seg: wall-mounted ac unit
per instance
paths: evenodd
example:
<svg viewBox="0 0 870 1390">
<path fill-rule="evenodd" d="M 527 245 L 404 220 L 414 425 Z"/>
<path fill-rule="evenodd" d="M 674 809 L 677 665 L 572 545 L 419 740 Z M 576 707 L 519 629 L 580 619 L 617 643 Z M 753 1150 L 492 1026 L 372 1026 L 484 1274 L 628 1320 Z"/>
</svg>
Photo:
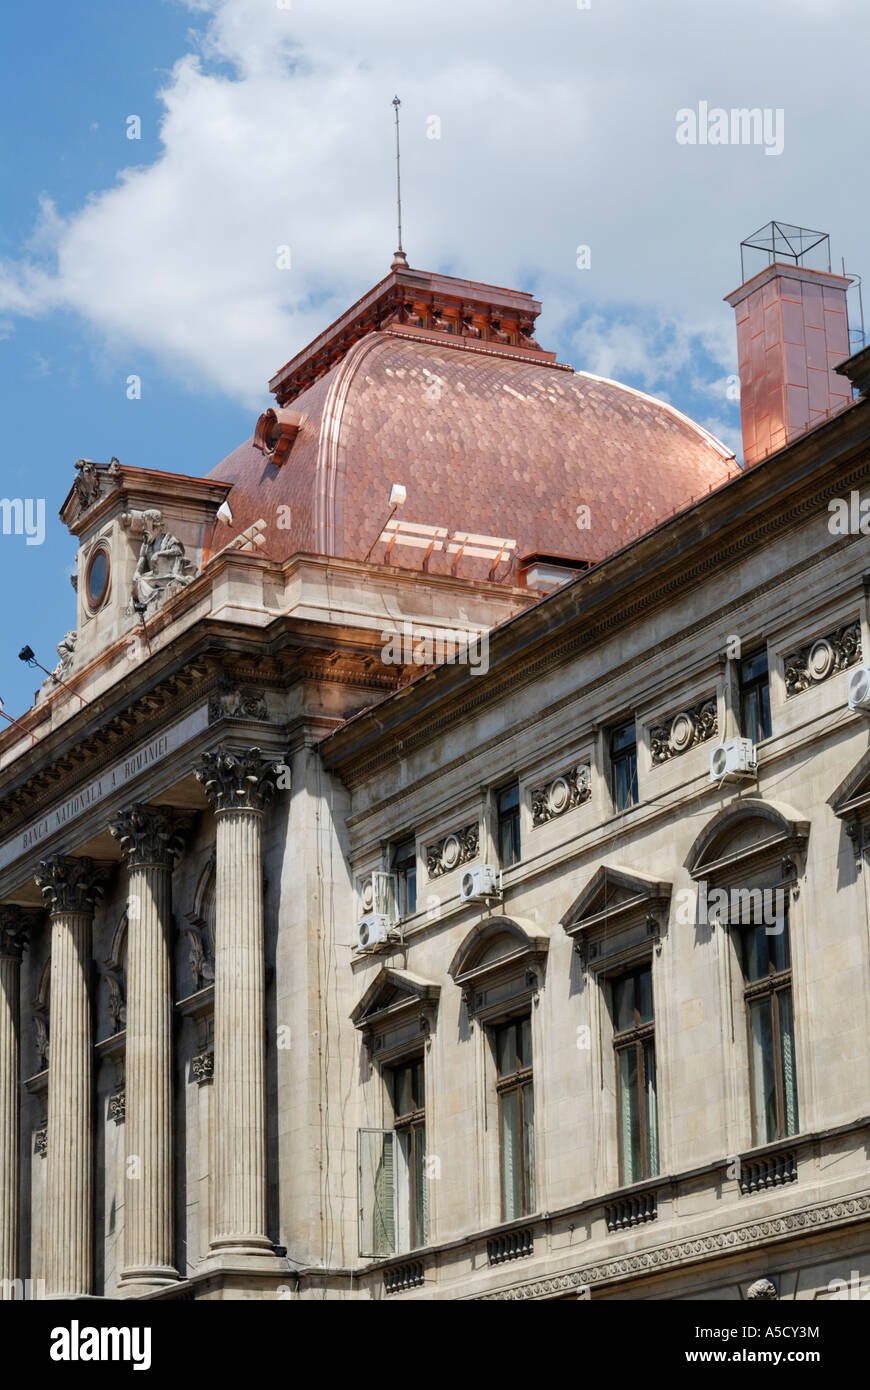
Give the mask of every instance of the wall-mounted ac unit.
<svg viewBox="0 0 870 1390">
<path fill-rule="evenodd" d="M 848 690 L 848 705 L 851 710 L 870 713 L 870 667 L 863 666 L 853 670 L 849 677 Z"/>
<path fill-rule="evenodd" d="M 394 927 L 397 919 L 396 904 L 396 876 L 377 869 L 358 882 L 359 901 L 362 915 L 355 927 L 355 950 L 360 951 L 371 951 L 393 940 L 395 935 Z"/>
<path fill-rule="evenodd" d="M 369 951 L 388 943 L 391 938 L 391 925 L 388 917 L 383 914 L 372 914 L 359 921 L 356 925 L 356 951 Z"/>
<path fill-rule="evenodd" d="M 485 901 L 491 898 L 501 896 L 501 872 L 494 866 L 485 864 L 466 870 L 462 875 L 460 883 L 460 901 L 465 902 Z"/>
<path fill-rule="evenodd" d="M 718 784 L 727 778 L 754 778 L 757 771 L 756 745 L 750 738 L 737 737 L 724 742 L 713 749 L 710 755 L 710 781 Z"/>
<path fill-rule="evenodd" d="M 361 910 L 366 917 L 373 914 L 386 916 L 392 924 L 396 919 L 396 875 L 383 871 L 374 871 L 359 882 L 359 887 Z"/>
</svg>

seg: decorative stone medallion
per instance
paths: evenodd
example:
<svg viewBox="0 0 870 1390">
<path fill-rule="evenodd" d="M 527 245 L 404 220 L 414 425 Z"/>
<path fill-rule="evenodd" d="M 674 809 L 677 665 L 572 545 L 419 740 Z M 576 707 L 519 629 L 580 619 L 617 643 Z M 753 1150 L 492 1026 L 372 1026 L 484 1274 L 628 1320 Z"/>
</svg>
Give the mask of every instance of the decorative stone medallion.
<svg viewBox="0 0 870 1390">
<path fill-rule="evenodd" d="M 455 869 L 476 858 L 479 851 L 479 823 L 475 822 L 459 830 L 448 834 L 442 839 L 426 848 L 428 875 L 431 880 Z"/>
<path fill-rule="evenodd" d="M 532 790 L 531 797 L 533 827 L 540 826 L 580 805 L 591 797 L 591 769 L 587 764 L 581 764 L 559 774 L 543 785 Z"/>
<path fill-rule="evenodd" d="M 654 765 L 663 763 L 716 736 L 718 732 L 718 715 L 716 700 L 708 698 L 692 706 L 684 709 L 650 729 L 650 741 L 651 759 Z"/>
<path fill-rule="evenodd" d="M 856 665 L 862 658 L 860 622 L 854 621 L 825 636 L 807 644 L 788 655 L 784 661 L 784 675 L 787 699 L 794 696 L 844 670 Z"/>
</svg>

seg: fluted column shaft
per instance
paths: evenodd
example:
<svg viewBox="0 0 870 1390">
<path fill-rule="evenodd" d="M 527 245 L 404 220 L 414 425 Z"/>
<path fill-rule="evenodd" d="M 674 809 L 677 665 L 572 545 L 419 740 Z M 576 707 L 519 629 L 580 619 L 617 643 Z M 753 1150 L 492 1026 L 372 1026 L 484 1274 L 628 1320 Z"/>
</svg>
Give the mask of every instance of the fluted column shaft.
<svg viewBox="0 0 870 1390">
<path fill-rule="evenodd" d="M 42 863 L 36 878 L 49 905 L 51 917 L 50 1058 L 49 1072 L 45 1242 L 46 1288 L 49 1297 L 91 1294 L 93 1278 L 93 1136 L 92 1025 L 90 992 L 92 924 L 95 899 L 101 890 L 101 876 L 88 859 L 56 858 Z"/>
<path fill-rule="evenodd" d="M 0 1300 L 6 1290 L 12 1298 L 12 1286 L 18 1275 L 19 1168 L 19 1016 L 20 966 L 24 941 L 24 921 L 19 909 L 0 906 Z"/>
<path fill-rule="evenodd" d="M 171 877 L 174 858 L 181 848 L 186 821 L 163 808 L 136 805 L 116 818 L 110 829 L 126 854 L 129 873 L 127 915 L 127 1007 L 125 1077 L 125 1145 L 126 1167 L 123 1284 L 158 1285 L 179 1278 L 174 1263 L 174 1140 L 172 1068 L 172 944 Z"/>
<path fill-rule="evenodd" d="M 256 748 L 239 755 L 220 750 L 206 756 L 197 774 L 214 806 L 217 822 L 215 919 L 214 1091 L 216 1148 L 215 1227 L 211 1250 L 255 1254 L 271 1249 L 267 1226 L 264 916 L 263 912 L 261 831 L 264 804 L 274 788 L 273 769 Z"/>
</svg>

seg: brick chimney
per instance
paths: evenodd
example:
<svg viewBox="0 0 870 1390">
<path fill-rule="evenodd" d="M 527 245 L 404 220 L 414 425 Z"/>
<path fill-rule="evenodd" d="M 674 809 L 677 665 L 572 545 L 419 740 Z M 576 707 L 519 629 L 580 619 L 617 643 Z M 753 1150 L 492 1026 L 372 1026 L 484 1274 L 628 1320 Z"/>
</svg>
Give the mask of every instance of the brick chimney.
<svg viewBox="0 0 870 1390">
<path fill-rule="evenodd" d="M 849 382 L 833 370 L 850 354 L 846 295 L 851 279 L 800 264 L 806 237 L 818 236 L 817 246 L 828 237 L 789 226 L 788 233 L 802 233 L 803 239 L 793 235 L 785 245 L 781 224 L 772 223 L 773 236 L 763 245 L 753 238 L 742 244 L 769 251 L 772 262 L 725 298 L 736 313 L 743 443 L 745 467 L 752 466 L 852 401 Z M 796 256 L 794 264 L 776 258 L 784 253 Z"/>
</svg>

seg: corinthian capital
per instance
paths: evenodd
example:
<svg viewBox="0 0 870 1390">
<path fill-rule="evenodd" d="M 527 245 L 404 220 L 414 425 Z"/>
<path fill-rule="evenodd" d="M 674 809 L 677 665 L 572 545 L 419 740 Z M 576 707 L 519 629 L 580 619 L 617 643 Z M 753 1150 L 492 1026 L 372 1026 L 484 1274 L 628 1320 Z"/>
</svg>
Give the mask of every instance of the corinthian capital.
<svg viewBox="0 0 870 1390">
<path fill-rule="evenodd" d="M 21 960 L 26 941 L 28 928 L 38 916 L 37 912 L 25 909 L 13 904 L 0 904 L 0 957 L 10 957 Z"/>
<path fill-rule="evenodd" d="M 91 912 L 105 887 L 106 871 L 94 865 L 93 861 L 87 857 L 56 856 L 40 862 L 35 879 L 52 914 Z"/>
<path fill-rule="evenodd" d="M 116 816 L 110 827 L 111 834 L 119 843 L 127 861 L 128 869 L 144 866 L 172 867 L 175 859 L 184 847 L 184 836 L 190 826 L 191 816 L 176 814 L 171 808 L 136 804 Z"/>
<path fill-rule="evenodd" d="M 275 789 L 275 779 L 278 769 L 274 760 L 266 759 L 258 747 L 241 752 L 228 751 L 222 744 L 215 750 L 203 754 L 195 773 L 215 811 L 247 810 L 262 811 Z"/>
</svg>

